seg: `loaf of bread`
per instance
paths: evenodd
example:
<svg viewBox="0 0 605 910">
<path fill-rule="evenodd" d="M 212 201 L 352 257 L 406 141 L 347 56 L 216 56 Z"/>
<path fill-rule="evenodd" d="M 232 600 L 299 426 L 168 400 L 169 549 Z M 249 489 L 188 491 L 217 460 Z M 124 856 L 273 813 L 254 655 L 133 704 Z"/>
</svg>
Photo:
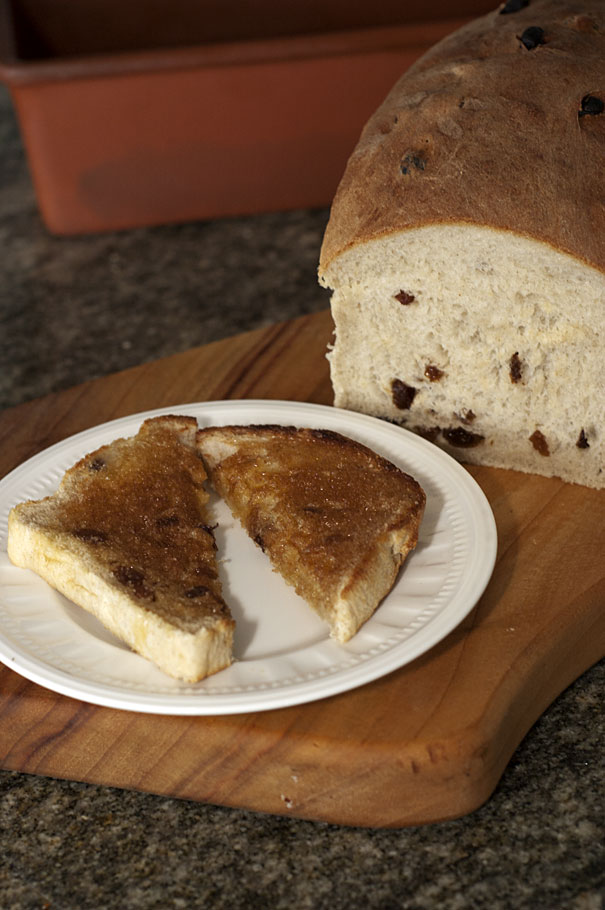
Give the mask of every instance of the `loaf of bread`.
<svg viewBox="0 0 605 910">
<path fill-rule="evenodd" d="M 406 555 L 416 546 L 426 496 L 417 482 L 386 459 L 352 439 L 328 430 L 272 426 L 205 427 L 198 433 L 198 444 L 214 487 L 287 583 L 329 624 L 331 636 L 341 643 L 351 638 L 376 609 L 393 584 Z"/>
<path fill-rule="evenodd" d="M 216 546 L 206 506 L 208 494 L 204 488 L 206 473 L 196 448 L 197 421 L 191 417 L 165 416 L 145 421 L 136 437 L 116 440 L 81 459 L 65 475 L 56 493 L 46 499 L 18 504 L 9 515 L 8 554 L 14 564 L 33 570 L 63 594 L 94 615 L 120 639 L 172 677 L 195 682 L 231 664 L 234 623 L 223 600 L 216 561 Z"/>
<path fill-rule="evenodd" d="M 510 0 L 440 42 L 403 75 L 364 129 L 336 193 L 321 253 L 320 281 L 331 289 L 336 341 L 329 355 L 336 405 L 395 421 L 431 439 L 461 460 L 552 476 L 594 487 L 605 487 L 605 4 L 600 0 Z"/>
</svg>

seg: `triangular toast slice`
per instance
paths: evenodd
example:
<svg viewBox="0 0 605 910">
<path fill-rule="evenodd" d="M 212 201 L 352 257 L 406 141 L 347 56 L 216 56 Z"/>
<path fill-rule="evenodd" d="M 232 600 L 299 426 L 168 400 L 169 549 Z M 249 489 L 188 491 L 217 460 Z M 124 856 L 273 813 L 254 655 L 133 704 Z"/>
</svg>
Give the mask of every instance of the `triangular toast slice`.
<svg viewBox="0 0 605 910">
<path fill-rule="evenodd" d="M 384 458 L 359 443 L 329 430 L 270 426 L 207 427 L 198 431 L 198 445 L 213 485 L 251 537 L 264 551 L 278 572 L 330 626 L 332 638 L 346 642 L 372 614 L 393 585 L 405 557 L 416 545 L 426 497 L 418 483 Z"/>
<path fill-rule="evenodd" d="M 45 499 L 16 505 L 9 517 L 8 555 L 14 564 L 33 570 L 67 597 L 96 616 L 113 633 L 168 674 L 187 681 L 198 681 L 230 664 L 234 623 L 222 598 L 216 560 L 216 546 L 206 506 L 208 495 L 203 486 L 207 476 L 196 446 L 197 421 L 191 417 L 165 416 L 145 420 L 136 436 L 117 440 L 86 456 L 67 472 L 55 494 Z"/>
</svg>

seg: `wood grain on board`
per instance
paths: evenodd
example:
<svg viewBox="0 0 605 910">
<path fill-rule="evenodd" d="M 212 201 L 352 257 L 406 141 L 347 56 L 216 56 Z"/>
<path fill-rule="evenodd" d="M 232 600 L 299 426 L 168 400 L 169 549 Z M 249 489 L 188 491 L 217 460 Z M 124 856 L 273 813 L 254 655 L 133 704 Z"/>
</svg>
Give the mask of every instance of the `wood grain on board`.
<svg viewBox="0 0 605 910">
<path fill-rule="evenodd" d="M 405 826 L 459 816 L 475 809 L 491 795 L 516 746 L 541 713 L 570 682 L 605 654 L 605 493 L 532 475 L 475 467 L 469 469 L 487 496 L 495 514 L 499 538 L 497 563 L 490 584 L 474 610 L 444 641 L 411 664 L 359 689 L 306 705 L 266 712 L 220 717 L 166 717 L 97 707 L 47 691 L 0 666 L 0 765 L 4 768 L 342 824 L 372 826 Z M 0 476 L 40 450 L 72 434 L 105 421 L 144 410 L 196 401 L 246 398 L 285 399 L 332 404 L 326 352 L 332 329 L 329 313 L 320 313 L 218 342 L 57 393 L 0 414 Z"/>
</svg>

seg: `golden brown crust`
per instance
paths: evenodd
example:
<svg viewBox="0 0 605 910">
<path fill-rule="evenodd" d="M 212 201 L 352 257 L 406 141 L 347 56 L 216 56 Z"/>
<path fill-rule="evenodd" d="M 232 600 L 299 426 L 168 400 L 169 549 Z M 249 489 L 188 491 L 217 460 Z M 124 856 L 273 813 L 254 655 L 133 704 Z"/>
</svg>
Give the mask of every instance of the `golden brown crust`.
<svg viewBox="0 0 605 910">
<path fill-rule="evenodd" d="M 605 7 L 600 0 L 532 0 L 526 9 L 503 15 L 500 7 L 456 32 L 430 50 L 398 82 L 366 126 L 351 157 L 335 198 L 321 253 L 320 275 L 342 251 L 374 238 L 428 224 L 467 223 L 515 232 L 541 241 L 605 271 L 605 113 L 591 113 L 583 108 L 597 108 L 605 98 Z M 529 49 L 521 39 L 528 28 L 543 29 L 542 42 Z"/>
</svg>

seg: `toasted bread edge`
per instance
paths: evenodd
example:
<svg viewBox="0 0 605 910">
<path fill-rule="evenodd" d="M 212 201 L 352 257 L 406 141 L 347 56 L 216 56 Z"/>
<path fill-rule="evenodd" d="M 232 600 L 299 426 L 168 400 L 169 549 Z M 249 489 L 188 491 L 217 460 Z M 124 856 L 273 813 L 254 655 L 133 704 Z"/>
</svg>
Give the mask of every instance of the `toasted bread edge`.
<svg viewBox="0 0 605 910">
<path fill-rule="evenodd" d="M 150 660 L 168 675 L 187 682 L 196 682 L 228 666 L 232 660 L 233 622 L 220 618 L 192 633 L 177 628 L 137 603 L 128 594 L 113 587 L 78 554 L 61 543 L 61 539 L 47 533 L 26 518 L 23 504 L 12 509 L 9 516 L 7 549 L 10 560 L 16 566 L 34 571 L 45 581 L 74 603 L 96 617 L 105 627 L 140 655 Z"/>
</svg>

